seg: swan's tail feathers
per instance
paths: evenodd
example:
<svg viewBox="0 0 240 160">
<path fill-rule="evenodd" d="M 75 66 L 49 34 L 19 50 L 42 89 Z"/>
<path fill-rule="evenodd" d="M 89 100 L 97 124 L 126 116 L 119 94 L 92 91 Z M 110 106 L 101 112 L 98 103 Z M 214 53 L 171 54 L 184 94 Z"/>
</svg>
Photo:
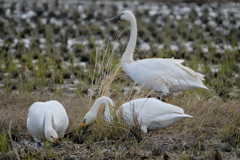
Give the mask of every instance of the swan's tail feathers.
<svg viewBox="0 0 240 160">
<path fill-rule="evenodd" d="M 176 113 L 178 117 L 188 118 L 192 118 L 193 116 L 185 114 L 186 113 L 177 113 L 179 112 Z"/>
<path fill-rule="evenodd" d="M 209 90 L 209 88 L 208 88 L 204 85 L 201 86 L 202 89 L 206 89 Z"/>
<path fill-rule="evenodd" d="M 172 62 L 178 64 L 180 64 L 184 62 L 184 60 L 180 59 L 174 59 L 174 56 L 173 58 L 169 60 Z"/>
<path fill-rule="evenodd" d="M 204 79 L 205 75 L 201 74 L 197 72 L 196 72 L 188 67 L 183 66 L 181 63 L 185 61 L 183 60 L 173 60 L 173 61 L 175 64 L 176 65 L 180 68 L 187 72 L 198 79 L 204 81 L 202 80 L 206 80 Z"/>
<path fill-rule="evenodd" d="M 205 80 L 204 77 L 206 77 L 202 74 L 196 72 L 188 67 L 183 66 L 181 63 L 182 63 L 185 61 L 181 59 L 171 59 L 172 62 L 180 68 L 187 72 L 193 76 L 201 80 Z"/>
<path fill-rule="evenodd" d="M 205 80 L 205 77 L 204 79 L 205 75 L 199 73 L 194 71 L 194 70 L 191 69 L 180 64 L 175 64 L 177 65 L 182 69 L 184 70 L 193 76 L 197 79 L 201 81 Z M 207 89 L 208 91 L 208 89 L 202 82 L 200 88 L 205 89 Z"/>
<path fill-rule="evenodd" d="M 188 118 L 192 118 L 193 116 L 185 114 L 184 115 L 183 113 L 184 117 Z"/>
</svg>

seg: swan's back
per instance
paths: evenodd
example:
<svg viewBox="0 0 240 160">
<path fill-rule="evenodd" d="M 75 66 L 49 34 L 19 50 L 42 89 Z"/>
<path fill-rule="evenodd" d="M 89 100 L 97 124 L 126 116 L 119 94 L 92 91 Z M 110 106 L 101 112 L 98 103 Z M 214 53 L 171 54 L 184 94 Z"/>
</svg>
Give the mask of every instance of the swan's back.
<svg viewBox="0 0 240 160">
<path fill-rule="evenodd" d="M 52 122 L 52 126 L 60 137 L 62 137 L 64 134 L 66 129 L 67 129 L 69 122 L 69 120 L 65 109 L 62 105 L 62 104 L 57 101 L 53 100 L 45 102 L 36 102 L 34 103 L 30 106 L 27 121 L 27 127 L 29 132 L 36 138 L 40 140 L 42 138 L 44 138 L 44 123 L 46 111 L 52 114 L 53 118 Z"/>
<path fill-rule="evenodd" d="M 130 113 L 134 110 L 136 113 L 141 114 L 141 112 L 145 114 L 146 113 L 150 114 L 151 115 L 161 115 L 172 112 L 177 113 L 183 114 L 184 112 L 182 108 L 166 103 L 163 102 L 157 99 L 153 98 L 142 98 L 140 99 L 132 100 L 132 101 L 125 103 L 121 106 L 127 113 Z"/>
</svg>

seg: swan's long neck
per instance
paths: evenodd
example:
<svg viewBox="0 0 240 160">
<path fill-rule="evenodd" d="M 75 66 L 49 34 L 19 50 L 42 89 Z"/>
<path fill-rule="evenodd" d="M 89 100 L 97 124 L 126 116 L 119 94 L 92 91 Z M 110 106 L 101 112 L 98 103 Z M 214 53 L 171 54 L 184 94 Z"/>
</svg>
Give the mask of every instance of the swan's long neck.
<svg viewBox="0 0 240 160">
<path fill-rule="evenodd" d="M 52 124 L 53 116 L 51 111 L 46 111 L 44 117 L 44 128 L 45 136 L 46 136 L 48 131 L 52 129 L 53 129 Z"/>
<path fill-rule="evenodd" d="M 137 38 L 137 24 L 135 16 L 134 16 L 129 23 L 130 23 L 130 38 L 126 49 L 123 55 L 121 60 L 124 62 L 125 61 L 133 61 L 133 55 L 136 44 Z"/>
<path fill-rule="evenodd" d="M 104 97 L 100 97 L 100 98 L 96 100 L 89 112 L 95 117 L 97 117 L 97 114 L 99 109 L 102 104 L 105 105 L 105 109 L 104 114 L 106 121 L 111 122 L 112 118 L 112 116 L 110 112 L 109 104 L 108 99 L 110 98 Z"/>
</svg>

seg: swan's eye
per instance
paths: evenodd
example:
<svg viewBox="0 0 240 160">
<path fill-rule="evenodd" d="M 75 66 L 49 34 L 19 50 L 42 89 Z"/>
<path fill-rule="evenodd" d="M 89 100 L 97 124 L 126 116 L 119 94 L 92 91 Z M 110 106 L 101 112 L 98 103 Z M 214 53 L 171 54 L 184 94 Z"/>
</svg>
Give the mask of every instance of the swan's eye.
<svg viewBox="0 0 240 160">
<path fill-rule="evenodd" d="M 53 138 L 53 136 L 49 136 L 52 138 Z"/>
</svg>

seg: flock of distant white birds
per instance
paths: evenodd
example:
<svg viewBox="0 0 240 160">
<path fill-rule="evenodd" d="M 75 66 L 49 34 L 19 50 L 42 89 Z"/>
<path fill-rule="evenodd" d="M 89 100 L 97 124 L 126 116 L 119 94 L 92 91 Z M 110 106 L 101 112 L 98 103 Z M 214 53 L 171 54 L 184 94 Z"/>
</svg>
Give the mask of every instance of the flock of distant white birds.
<svg viewBox="0 0 240 160">
<path fill-rule="evenodd" d="M 179 91 L 196 89 L 200 88 L 209 89 L 201 82 L 204 80 L 204 76 L 181 64 L 185 60 L 175 59 L 166 59 L 158 58 L 146 59 L 135 61 L 133 59 L 133 55 L 137 39 L 137 25 L 135 16 L 131 11 L 125 10 L 115 17 L 109 20 L 112 21 L 119 21 L 117 20 L 125 21 L 130 23 L 130 31 L 131 29 L 130 38 L 127 47 L 121 59 L 121 66 L 124 72 L 137 84 L 145 88 L 166 94 Z M 122 118 L 125 123 L 130 126 L 139 125 L 141 130 L 145 133 L 167 127 L 185 118 L 193 116 L 185 114 L 183 109 L 177 106 L 166 103 L 163 102 L 154 98 L 140 98 L 122 104 L 118 109 L 116 113 L 118 117 Z M 36 102 L 30 106 L 27 121 L 27 126 L 28 130 L 32 135 L 38 146 L 43 138 L 55 144 L 58 144 L 58 138 L 63 136 L 69 124 L 69 120 L 65 109 L 62 104 L 57 101 L 52 100 L 45 102 Z M 96 120 L 98 111 L 101 105 L 105 105 L 104 115 L 107 122 L 112 122 L 113 118 L 110 112 L 110 106 L 114 106 L 114 102 L 108 97 L 104 96 L 97 99 L 88 113 L 84 116 L 82 124 L 82 133 L 84 133 L 88 127 L 90 125 Z M 137 125 L 135 120 L 135 119 L 137 119 Z"/>
</svg>

